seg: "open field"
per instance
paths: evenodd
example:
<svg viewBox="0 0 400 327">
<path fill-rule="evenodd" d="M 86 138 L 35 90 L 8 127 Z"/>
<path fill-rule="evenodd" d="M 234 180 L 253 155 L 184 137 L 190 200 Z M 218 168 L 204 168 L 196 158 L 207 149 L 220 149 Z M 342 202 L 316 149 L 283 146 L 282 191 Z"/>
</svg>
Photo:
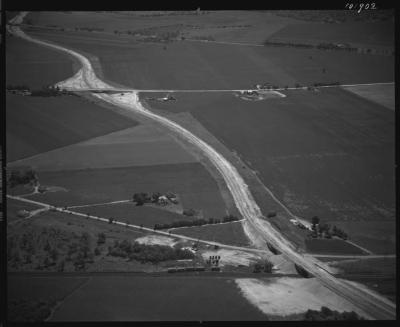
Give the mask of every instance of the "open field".
<svg viewBox="0 0 400 327">
<path fill-rule="evenodd" d="M 66 56 L 61 53 L 45 47 L 40 46 L 16 37 L 7 37 L 6 64 L 6 85 L 26 85 L 32 89 L 39 89 L 47 85 L 51 85 L 70 77 L 74 74 L 73 66 L 73 62 L 71 58 Z"/>
<path fill-rule="evenodd" d="M 187 278 L 171 277 L 134 277 L 94 277 L 83 287 L 66 300 L 54 314 L 51 321 L 66 321 L 70 320 L 87 321 L 106 321 L 115 320 L 119 321 L 172 320 L 202 321 L 209 320 L 264 320 L 268 318 L 250 304 L 241 296 L 232 279 L 220 278 L 205 278 L 192 276 Z"/>
<path fill-rule="evenodd" d="M 326 51 L 311 49 L 236 46 L 236 45 L 186 41 L 178 41 L 167 44 L 164 50 L 164 43 L 142 43 L 128 42 L 124 39 L 117 44 L 118 36 L 114 36 L 110 43 L 110 37 L 92 33 L 90 42 L 78 32 L 64 32 L 28 31 L 37 37 L 64 45 L 77 51 L 82 51 L 98 57 L 105 78 L 123 85 L 143 89 L 227 89 L 250 88 L 252 84 L 269 82 L 282 87 L 286 85 L 293 86 L 297 83 L 303 84 L 312 84 L 316 82 L 340 82 L 344 84 L 382 82 L 392 82 L 394 78 L 394 57 L 375 55 L 363 55 L 341 51 Z M 324 67 L 326 72 L 321 72 Z"/>
<path fill-rule="evenodd" d="M 170 31 L 178 31 L 187 38 L 202 36 L 210 36 L 217 40 L 256 43 L 262 43 L 267 36 L 277 31 L 283 27 L 288 23 L 298 21 L 287 18 L 277 17 L 271 13 L 267 12 L 235 11 L 223 11 L 205 12 L 199 15 L 180 11 L 176 12 L 112 12 L 105 13 L 79 12 L 73 14 L 60 12 L 54 13 L 38 12 L 30 13 L 28 17 L 35 24 L 46 26 L 52 25 L 69 29 L 74 29 L 77 27 L 91 27 L 103 29 L 105 33 L 112 33 L 116 30 L 122 32 L 130 31 L 137 32 L 143 31 L 144 33 Z M 129 39 L 133 39 L 132 35 Z"/>
<path fill-rule="evenodd" d="M 389 46 L 394 47 L 394 22 L 377 22 L 371 23 L 361 22 L 350 22 L 338 24 L 313 23 L 290 24 L 268 37 L 273 40 L 278 39 L 287 42 L 312 44 L 316 44 L 329 42 L 336 43 L 347 43 L 353 45 L 376 46 Z"/>
<path fill-rule="evenodd" d="M 263 181 L 269 187 L 297 213 L 306 217 L 318 213 L 323 220 L 334 217 L 338 220 L 358 219 L 375 220 L 377 211 L 368 213 L 357 211 L 365 207 L 372 211 L 374 206 L 383 210 L 379 214 L 386 220 L 392 220 L 394 216 L 394 181 L 393 177 L 394 145 L 394 113 L 388 110 L 382 110 L 379 106 L 340 89 L 321 89 L 320 92 L 300 91 L 285 91 L 287 97 L 255 102 L 242 101 L 229 94 L 197 94 L 175 93 L 177 100 L 173 103 L 151 103 L 152 107 L 172 112 L 188 111 L 212 133 L 232 150 L 236 151 L 250 167 L 256 170 Z M 222 117 L 232 117 L 228 121 Z"/>
<path fill-rule="evenodd" d="M 42 321 L 46 319 L 51 315 L 51 311 L 62 301 L 89 280 L 89 278 L 83 277 L 64 278 L 61 283 L 59 278 L 53 277 L 44 278 L 38 277 L 21 277 L 13 275 L 8 275 L 7 282 L 8 290 L 7 294 L 8 314 L 8 321 L 15 322 L 23 322 Z"/>
<path fill-rule="evenodd" d="M 341 261 L 329 264 L 337 268 L 338 268 L 342 271 L 344 278 L 358 282 L 359 282 L 384 295 L 393 301 L 396 301 L 396 294 L 397 296 L 396 287 L 397 282 L 396 279 L 396 258 L 372 258 L 374 259 L 353 260 Z"/>
<path fill-rule="evenodd" d="M 132 128 L 126 129 L 61 148 L 37 155 L 33 157 L 18 161 L 16 164 L 21 165 L 27 165 L 32 167 L 38 171 L 53 171 L 83 169 L 88 168 L 92 169 L 124 167 L 131 166 L 140 166 L 183 163 L 188 162 L 196 162 L 195 158 L 189 154 L 168 135 L 148 125 L 139 125 Z"/>
<path fill-rule="evenodd" d="M 314 254 L 354 254 L 356 255 L 365 253 L 362 250 L 342 240 L 336 239 L 329 239 L 331 240 L 323 239 L 310 239 L 305 241 L 306 247 L 308 252 Z"/>
<path fill-rule="evenodd" d="M 347 91 L 352 92 L 357 95 L 366 99 L 372 101 L 392 110 L 395 110 L 395 84 L 383 84 L 381 85 L 364 85 L 344 87 Z"/>
<path fill-rule="evenodd" d="M 192 208 L 202 210 L 204 217 L 221 217 L 226 214 L 225 206 L 216 183 L 208 172 L 198 163 L 181 164 L 107 169 L 92 169 L 52 172 L 38 172 L 40 184 L 51 186 L 60 186 L 66 188 L 67 192 L 55 192 L 36 195 L 29 198 L 60 206 L 69 206 L 93 204 L 120 200 L 131 199 L 134 193 L 145 192 L 156 192 L 165 193 L 169 191 L 178 194 L 184 209 Z"/>
<path fill-rule="evenodd" d="M 27 97 L 8 94 L 6 106 L 7 122 L 7 161 L 12 161 L 30 156 L 111 132 L 137 125 L 135 121 L 127 119 L 111 111 L 88 102 L 78 97 L 68 96 L 46 98 L 38 97 Z"/>
<path fill-rule="evenodd" d="M 181 228 L 173 229 L 172 232 L 178 234 L 201 239 L 203 240 L 216 241 L 225 244 L 241 246 L 245 246 L 249 245 L 249 241 L 246 235 L 244 234 L 242 225 L 239 221 L 235 223 L 224 224 L 208 225 L 195 227 Z"/>
<path fill-rule="evenodd" d="M 172 103 L 150 103 L 153 108 L 175 113 L 188 111 L 204 126 L 228 147 L 238 153 L 249 166 L 257 172 L 263 183 L 273 191 L 294 213 L 306 218 L 317 215 L 324 221 L 346 222 L 367 221 L 376 223 L 359 225 L 355 234 L 362 233 L 376 242 L 370 248 L 377 249 L 378 243 L 394 237 L 394 229 L 386 228 L 375 228 L 378 222 L 388 221 L 393 222 L 395 205 L 394 184 L 394 113 L 378 105 L 340 89 L 322 89 L 318 92 L 302 91 L 285 91 L 287 97 L 255 102 L 242 101 L 230 94 L 198 94 L 174 93 L 177 100 Z M 363 242 L 363 246 L 368 247 L 368 242 Z M 348 234 L 353 237 L 350 230 Z"/>
<path fill-rule="evenodd" d="M 268 315 L 277 316 L 286 316 L 303 313 L 309 309 L 320 310 L 323 305 L 333 310 L 344 311 L 353 311 L 360 312 L 357 307 L 337 295 L 327 288 L 323 286 L 315 279 L 294 278 L 282 277 L 283 278 L 264 279 L 237 279 L 236 282 L 239 287 L 246 298 L 263 312 Z"/>
<path fill-rule="evenodd" d="M 18 216 L 18 211 L 22 210 L 30 211 L 42 208 L 36 205 L 27 203 L 12 199 L 7 198 L 7 221 L 10 222 L 24 218 Z"/>
<path fill-rule="evenodd" d="M 352 241 L 359 245 L 368 249 L 376 254 L 391 254 L 396 253 L 396 221 L 383 221 L 377 220 L 375 221 L 364 221 L 361 223 L 358 221 L 328 221 L 329 224 L 334 225 L 346 231 L 350 236 Z"/>
<path fill-rule="evenodd" d="M 189 217 L 162 209 L 162 207 L 158 208 L 146 206 L 136 206 L 136 204 L 132 202 L 117 204 L 103 205 L 73 209 L 79 212 L 86 213 L 97 216 L 108 218 L 106 217 L 114 218 L 117 220 L 127 222 L 136 225 L 142 225 L 145 227 L 153 228 L 155 224 L 163 224 L 181 220 L 193 220 L 197 217 Z"/>
</svg>

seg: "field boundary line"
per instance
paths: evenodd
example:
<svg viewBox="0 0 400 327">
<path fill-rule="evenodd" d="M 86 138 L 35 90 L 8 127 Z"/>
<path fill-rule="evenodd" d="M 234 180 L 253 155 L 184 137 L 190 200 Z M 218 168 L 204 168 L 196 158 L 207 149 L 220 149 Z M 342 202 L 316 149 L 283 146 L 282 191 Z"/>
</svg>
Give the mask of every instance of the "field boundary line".
<svg viewBox="0 0 400 327">
<path fill-rule="evenodd" d="M 174 230 L 188 228 L 198 227 L 211 226 L 215 226 L 227 224 L 238 223 L 246 220 L 247 219 L 243 218 L 242 219 L 234 221 L 224 222 L 211 224 L 211 223 L 206 224 L 197 226 L 196 225 L 192 226 L 186 226 L 170 228 L 167 230 Z"/>
<path fill-rule="evenodd" d="M 215 246 L 216 245 L 220 247 L 228 248 L 241 251 L 265 254 L 269 256 L 271 255 L 271 251 L 259 249 L 247 247 L 243 247 L 225 244 L 219 242 L 204 240 L 183 235 L 171 233 L 159 230 L 155 230 L 148 227 L 142 227 L 138 225 L 133 224 L 129 224 L 118 220 L 113 220 L 113 224 L 115 224 L 126 227 L 129 227 L 140 230 L 158 234 L 173 238 L 183 239 L 195 242 L 203 243 Z M 49 207 L 49 210 L 54 210 L 58 212 L 70 214 L 82 217 L 105 222 L 109 224 L 109 219 L 107 218 L 91 215 L 86 214 L 74 211 L 68 210 L 48 204 L 23 198 L 19 198 L 15 196 L 7 195 L 7 197 L 11 198 L 25 202 L 31 203 L 45 207 Z"/>
<path fill-rule="evenodd" d="M 87 207 L 97 206 L 106 205 L 122 203 L 132 202 L 132 200 L 120 200 L 116 201 L 102 203 L 99 203 L 83 205 L 67 206 L 68 209 L 73 209 Z"/>
</svg>

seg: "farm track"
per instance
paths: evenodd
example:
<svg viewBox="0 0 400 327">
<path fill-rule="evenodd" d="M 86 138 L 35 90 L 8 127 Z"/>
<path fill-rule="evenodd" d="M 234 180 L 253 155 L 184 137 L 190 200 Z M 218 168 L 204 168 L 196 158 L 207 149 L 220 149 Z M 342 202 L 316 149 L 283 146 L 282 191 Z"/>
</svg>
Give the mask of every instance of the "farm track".
<svg viewBox="0 0 400 327">
<path fill-rule="evenodd" d="M 133 91 L 124 96 L 96 93 L 92 94 L 100 99 L 122 108 L 139 113 L 163 125 L 193 145 L 199 148 L 202 152 L 215 166 L 224 179 L 239 211 L 252 227 L 255 238 L 260 238 L 273 244 L 289 260 L 301 266 L 319 280 L 322 284 L 360 309 L 367 319 L 396 319 L 396 305 L 392 302 L 381 296 L 366 289 L 358 287 L 336 278 L 323 268 L 323 264 L 310 256 L 305 256 L 297 252 L 293 245 L 271 226 L 269 222 L 264 219 L 260 209 L 253 198 L 246 184 L 234 166 L 206 143 L 176 123 L 162 116 L 157 115 L 143 107 L 138 98 L 138 91 Z M 82 65 L 81 70 L 71 78 L 58 84 L 61 88 L 70 87 L 78 89 L 116 90 L 113 87 L 98 79 L 89 60 L 81 54 L 58 45 L 32 38 L 24 33 L 18 26 L 8 25 L 7 29 L 13 34 L 32 42 L 56 49 L 69 54 L 78 59 Z M 26 13 L 22 13 L 12 20 L 13 24 L 21 23 Z M 87 216 L 82 214 L 78 215 Z"/>
</svg>

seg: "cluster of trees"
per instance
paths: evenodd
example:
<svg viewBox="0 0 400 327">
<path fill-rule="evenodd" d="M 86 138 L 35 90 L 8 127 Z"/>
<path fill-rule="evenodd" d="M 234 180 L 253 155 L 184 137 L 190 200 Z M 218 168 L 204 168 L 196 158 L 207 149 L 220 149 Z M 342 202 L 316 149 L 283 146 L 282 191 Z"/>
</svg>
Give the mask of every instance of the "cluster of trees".
<svg viewBox="0 0 400 327">
<path fill-rule="evenodd" d="M 348 235 L 341 229 L 335 226 L 335 224 L 332 228 L 331 225 L 326 223 L 322 224 L 320 224 L 320 220 L 318 216 L 314 216 L 313 218 L 312 216 L 312 228 L 313 232 L 311 234 L 312 237 L 319 237 L 317 236 L 328 238 L 328 239 L 333 237 L 334 236 L 341 238 L 345 240 L 348 238 Z"/>
<path fill-rule="evenodd" d="M 113 246 L 109 246 L 108 251 L 108 255 L 119 257 L 126 258 L 144 263 L 148 262 L 153 263 L 157 263 L 162 261 L 173 260 L 190 259 L 194 258 L 194 254 L 191 251 L 177 247 L 173 248 L 169 246 L 157 245 L 149 245 L 141 244 L 137 242 L 132 243 L 126 240 L 120 241 L 122 242 L 116 241 L 114 242 Z"/>
<path fill-rule="evenodd" d="M 135 193 L 133 196 L 133 202 L 135 202 L 137 206 L 141 206 L 146 203 L 154 203 L 158 201 L 159 196 L 161 196 L 161 193 L 157 192 L 150 194 L 142 192 L 140 193 Z"/>
<path fill-rule="evenodd" d="M 78 30 L 85 31 L 94 32 L 92 31 L 100 32 L 104 31 L 104 28 L 87 27 L 86 27 L 75 27 L 75 30 L 78 31 Z"/>
<path fill-rule="evenodd" d="M 348 45 L 339 44 L 331 43 L 324 42 L 317 45 L 316 48 L 322 50 L 340 50 L 353 51 L 357 51 L 357 48 L 353 47 L 351 47 Z"/>
<path fill-rule="evenodd" d="M 316 87 L 323 86 L 330 86 L 339 85 L 342 83 L 338 82 L 320 82 L 318 83 L 319 82 L 312 84 Z"/>
<path fill-rule="evenodd" d="M 321 50 L 338 50 L 353 51 L 357 51 L 357 48 L 349 46 L 350 45 L 331 43 L 325 42 L 317 44 L 318 45 L 299 43 L 285 41 L 272 41 L 266 40 L 264 43 L 265 46 L 287 47 L 291 47 L 307 49 L 311 49 L 313 48 Z"/>
<path fill-rule="evenodd" d="M 263 261 L 256 262 L 253 266 L 253 271 L 254 273 L 258 273 L 262 272 L 271 273 L 274 265 L 269 261 L 267 260 Z"/>
<path fill-rule="evenodd" d="M 17 90 L 22 91 L 29 90 L 29 86 L 25 85 L 26 84 L 16 85 L 12 85 L 10 84 L 6 86 L 6 90 Z"/>
<path fill-rule="evenodd" d="M 93 262 L 93 254 L 91 250 L 91 241 L 90 236 L 86 231 L 79 236 L 74 233 L 69 233 L 53 227 L 50 228 L 43 228 L 40 232 L 35 230 L 28 230 L 21 234 L 15 234 L 7 238 L 7 259 L 9 266 L 18 269 L 26 265 L 33 265 L 34 268 L 39 270 L 46 269 L 50 269 L 60 271 L 64 271 L 66 262 L 71 261 L 76 270 L 84 269 L 86 263 Z"/>
<path fill-rule="evenodd" d="M 296 43 L 291 42 L 273 41 L 266 40 L 264 43 L 265 46 L 274 46 L 287 47 L 306 48 L 314 48 L 314 45 L 310 44 Z"/>
<path fill-rule="evenodd" d="M 25 185 L 30 183 L 34 183 L 35 184 L 38 180 L 38 178 L 34 170 L 30 168 L 27 168 L 23 169 L 12 169 L 8 178 L 8 184 L 11 188 L 17 185 Z"/>
<path fill-rule="evenodd" d="M 335 310 L 334 311 L 328 308 L 323 306 L 320 311 L 316 310 L 309 310 L 305 313 L 304 320 L 309 321 L 323 321 L 330 320 L 328 321 L 339 320 L 353 321 L 358 320 L 364 320 L 364 318 L 360 316 L 355 312 L 354 311 L 348 312 L 346 311 L 341 313 Z"/>
<path fill-rule="evenodd" d="M 58 86 L 55 87 L 51 86 L 45 86 L 40 89 L 34 90 L 30 90 L 29 86 L 22 84 L 24 85 L 7 85 L 6 89 L 9 91 L 18 91 L 22 92 L 25 91 L 29 92 L 31 96 L 40 96 L 44 97 L 53 96 L 59 96 L 63 94 L 67 94 L 69 92 L 63 91 L 62 92 Z"/>
<path fill-rule="evenodd" d="M 54 303 L 47 300 L 18 299 L 9 301 L 7 307 L 8 321 L 13 322 L 20 322 L 24 323 L 29 322 L 40 322 L 44 321 L 51 313 L 51 309 L 54 305 Z"/>
<path fill-rule="evenodd" d="M 192 39 L 197 40 L 215 41 L 214 36 L 213 38 L 210 34 L 209 36 L 193 36 Z"/>
<path fill-rule="evenodd" d="M 162 195 L 160 192 L 156 192 L 150 193 L 141 192 L 139 193 L 135 193 L 133 196 L 133 202 L 135 202 L 137 206 L 141 206 L 145 204 L 146 203 L 157 203 L 157 202 Z M 177 203 L 177 200 L 176 195 L 171 192 L 168 192 L 164 195 L 173 203 Z"/>
<path fill-rule="evenodd" d="M 217 224 L 229 222 L 237 221 L 240 219 L 239 218 L 232 215 L 227 215 L 221 219 L 217 219 L 213 218 L 205 219 L 204 218 L 193 220 L 182 220 L 164 224 L 155 224 L 154 226 L 154 230 L 166 229 L 184 227 L 189 227 L 206 225 L 211 224 Z"/>
</svg>

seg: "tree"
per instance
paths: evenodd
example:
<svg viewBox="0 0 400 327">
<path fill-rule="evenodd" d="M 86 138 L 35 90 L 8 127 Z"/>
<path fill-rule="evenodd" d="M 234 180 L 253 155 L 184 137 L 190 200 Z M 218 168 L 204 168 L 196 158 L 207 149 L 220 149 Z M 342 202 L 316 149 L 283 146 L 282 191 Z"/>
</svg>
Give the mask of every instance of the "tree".
<svg viewBox="0 0 400 327">
<path fill-rule="evenodd" d="M 269 273 L 271 273 L 274 265 L 270 261 L 266 260 L 264 264 L 264 272 Z"/>
<path fill-rule="evenodd" d="M 106 235 L 103 233 L 99 233 L 98 236 L 97 244 L 100 245 L 105 243 L 106 239 Z"/>
<path fill-rule="evenodd" d="M 318 216 L 314 216 L 313 218 L 312 216 L 312 224 L 314 225 L 319 224 L 320 219 L 319 218 Z"/>
</svg>

